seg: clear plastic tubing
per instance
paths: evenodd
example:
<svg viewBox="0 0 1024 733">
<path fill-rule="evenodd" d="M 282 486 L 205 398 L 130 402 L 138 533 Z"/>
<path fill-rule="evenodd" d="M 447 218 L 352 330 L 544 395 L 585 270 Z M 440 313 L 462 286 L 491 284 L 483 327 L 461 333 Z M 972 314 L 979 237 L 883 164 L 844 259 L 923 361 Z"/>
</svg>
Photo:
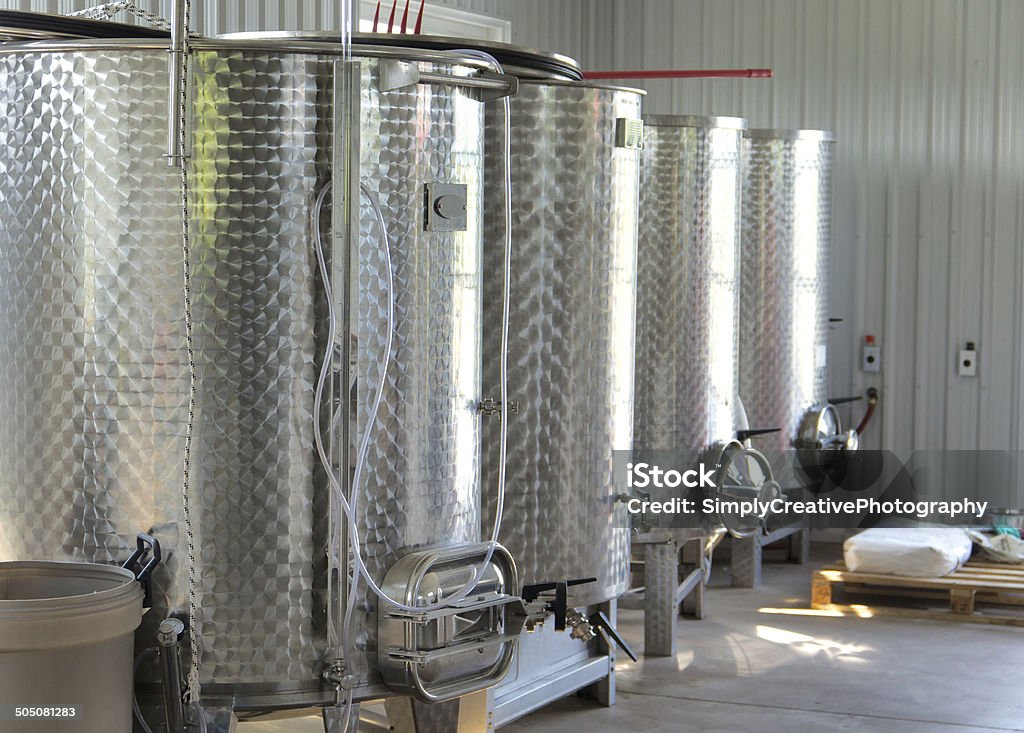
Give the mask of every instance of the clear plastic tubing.
<svg viewBox="0 0 1024 733">
<path fill-rule="evenodd" d="M 469 596 L 489 566 L 500 531 L 503 511 L 505 488 L 505 465 L 507 441 L 507 409 L 501 411 L 500 463 L 498 497 L 494 526 L 484 559 L 464 587 L 439 603 L 420 606 L 410 605 L 387 596 L 371 576 L 364 563 L 360 549 L 357 519 L 355 510 L 371 431 L 374 425 L 386 377 L 386 369 L 383 369 L 378 391 L 367 427 L 360 445 L 353 479 L 351 500 L 345 496 L 326 455 L 319 429 L 319 408 L 314 411 L 314 436 L 319 457 L 325 467 L 337 500 L 348 520 L 350 546 L 357 576 L 361 574 L 372 592 L 382 601 L 398 609 L 410 612 L 428 612 L 447 608 Z M 501 362 L 501 398 L 503 407 L 508 401 L 507 369 L 510 298 L 511 230 L 510 121 L 510 103 L 504 98 L 504 146 L 506 211 L 504 295 L 503 310 Z M 387 252 L 389 299 L 388 347 L 385 356 L 385 364 L 390 363 L 393 336 L 394 298 L 389 248 L 385 234 L 383 238 Z M 330 308 L 330 320 L 328 348 L 333 348 L 337 327 L 336 315 L 333 311 L 333 299 L 328 291 L 327 297 Z M 476 51 L 463 51 L 464 54 L 485 60 L 502 74 L 501 65 L 490 55 Z M 315 401 L 318 406 L 322 403 L 323 390 L 327 377 L 327 369 L 323 367 L 317 386 Z M 318 256 L 322 276 L 329 289 L 328 274 L 318 231 Z M 362 186 L 374 206 L 378 219 L 378 226 L 383 227 L 383 217 L 372 193 Z M 355 593 L 350 593 L 345 619 L 350 619 L 355 602 Z M 326 188 L 318 198 L 317 209 L 321 208 L 326 192 Z M 359 581 L 352 579 L 353 587 Z"/>
<path fill-rule="evenodd" d="M 510 295 L 511 225 L 510 124 L 510 105 L 507 96 L 504 101 L 504 159 L 506 206 L 505 218 L 506 228 L 501 361 L 501 400 L 503 408 L 501 414 L 499 480 L 494 527 L 485 557 L 463 588 L 438 603 L 420 606 L 410 605 L 386 595 L 373 579 L 363 561 L 359 546 L 359 538 L 356 512 L 348 511 L 349 533 L 354 563 L 370 589 L 380 600 L 398 609 L 410 612 L 428 612 L 447 608 L 469 596 L 489 567 L 500 532 L 505 494 L 505 470 L 507 439 L 507 411 L 504 407 L 508 402 L 507 368 Z M 360 480 L 380 397 L 379 393 L 359 450 L 353 479 L 351 505 L 355 508 L 361 485 Z M 471 52 L 473 56 L 486 60 L 501 74 L 502 68 L 495 58 L 481 52 Z M 393 322 L 394 297 L 393 285 L 389 285 L 389 322 Z M 389 360 L 392 328 L 389 324 L 389 346 L 387 355 Z M 352 605 L 345 610 L 347 619 L 352 615 Z M 353 593 L 348 602 L 354 606 L 355 598 Z M 382 372 L 380 388 L 383 392 L 384 376 Z M 370 194 L 371 202 L 376 202 Z M 379 206 L 375 205 L 379 216 Z M 382 225 L 382 217 L 377 224 Z"/>
<path fill-rule="evenodd" d="M 352 5 L 352 0 L 341 0 L 340 5 L 340 20 L 342 51 L 342 56 L 345 61 L 350 61 L 352 57 L 353 10 Z"/>
</svg>

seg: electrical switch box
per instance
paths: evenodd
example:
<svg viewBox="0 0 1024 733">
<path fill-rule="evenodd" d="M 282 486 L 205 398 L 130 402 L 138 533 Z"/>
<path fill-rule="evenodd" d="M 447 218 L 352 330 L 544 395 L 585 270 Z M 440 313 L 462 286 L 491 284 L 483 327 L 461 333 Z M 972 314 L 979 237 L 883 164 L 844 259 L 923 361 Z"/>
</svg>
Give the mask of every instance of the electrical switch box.
<svg viewBox="0 0 1024 733">
<path fill-rule="evenodd" d="M 869 373 L 879 373 L 881 370 L 881 357 L 880 348 L 877 344 L 873 335 L 866 336 L 862 354 L 862 371 Z"/>
<path fill-rule="evenodd" d="M 960 377 L 977 377 L 977 366 L 978 354 L 975 342 L 968 342 L 965 349 L 959 352 L 958 368 Z"/>
</svg>

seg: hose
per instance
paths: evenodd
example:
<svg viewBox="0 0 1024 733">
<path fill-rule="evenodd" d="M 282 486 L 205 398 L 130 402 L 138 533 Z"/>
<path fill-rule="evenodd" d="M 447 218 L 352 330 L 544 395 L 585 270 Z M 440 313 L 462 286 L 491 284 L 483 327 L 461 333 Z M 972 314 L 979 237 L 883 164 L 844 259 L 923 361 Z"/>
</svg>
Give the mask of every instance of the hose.
<svg viewBox="0 0 1024 733">
<path fill-rule="evenodd" d="M 139 725 L 143 729 L 143 733 L 153 733 L 152 729 L 148 725 L 141 711 L 133 685 L 132 704 L 133 713 Z M 157 647 L 150 647 L 140 652 L 135 658 L 133 669 L 133 679 L 137 676 L 138 670 L 143 660 L 149 655 L 158 651 Z"/>
<path fill-rule="evenodd" d="M 187 708 L 192 711 L 194 718 L 194 727 L 198 729 L 199 733 L 207 733 L 207 726 L 206 717 L 198 701 L 192 701 Z M 132 709 L 135 718 L 144 733 L 155 733 L 146 721 L 142 713 L 133 686 L 132 703 Z M 137 655 L 133 666 L 133 678 L 137 676 L 138 670 L 143 660 L 148 656 L 159 651 L 158 647 L 151 647 L 144 650 Z"/>
<path fill-rule="evenodd" d="M 494 526 L 484 559 L 463 587 L 439 603 L 422 606 L 409 605 L 388 596 L 372 578 L 361 554 L 356 508 L 372 430 L 376 422 L 386 383 L 387 371 L 393 352 L 395 303 L 393 266 L 389 236 L 377 196 L 362 183 L 359 188 L 373 208 L 386 262 L 388 298 L 387 343 L 381 366 L 381 374 L 367 424 L 358 450 L 350 497 L 346 497 L 324 447 L 319 423 L 324 391 L 330 371 L 331 356 L 337 337 L 337 318 L 324 249 L 320 221 L 323 205 L 330 187 L 329 182 L 318 194 L 314 210 L 314 234 L 318 264 L 328 305 L 329 323 L 327 343 L 314 397 L 314 442 L 337 502 L 348 521 L 348 543 L 354 568 L 350 576 L 341 636 L 341 645 L 346 658 L 351 659 L 354 654 L 352 623 L 361 576 L 380 601 L 396 608 L 410 612 L 429 612 L 447 608 L 469 596 L 489 567 L 500 532 L 504 509 L 508 419 L 507 415 L 508 391 L 507 369 L 511 290 L 512 215 L 511 211 L 511 111 L 507 96 L 504 103 L 505 258 L 502 333 L 500 361 L 502 409 L 501 413 L 499 477 Z M 354 689 L 346 690 L 341 729 L 348 730 L 354 708 Z M 486 59 L 502 74 L 502 66 L 486 53 L 469 52 L 474 56 Z M 332 532 L 331 548 L 340 548 L 340 526 Z M 332 640 L 335 634 L 332 612 L 328 621 Z M 331 415 L 332 431 L 336 423 L 336 415 Z M 340 558 L 335 555 L 335 566 L 341 566 Z M 342 389 L 348 390 L 350 385 L 342 385 Z"/>
<path fill-rule="evenodd" d="M 392 355 L 394 328 L 394 308 L 393 275 L 389 240 L 384 223 L 382 212 L 376 197 L 364 184 L 360 189 L 369 200 L 381 229 L 388 272 L 388 336 L 381 376 L 370 412 L 370 418 L 359 447 L 353 479 L 352 499 L 346 497 L 330 466 L 320 430 L 320 408 L 314 409 L 314 439 L 320 460 L 328 470 L 328 477 L 337 498 L 348 520 L 349 538 L 356 572 L 351 581 L 354 588 L 362 575 L 373 593 L 384 602 L 397 608 L 411 612 L 427 612 L 447 608 L 471 594 L 477 583 L 489 566 L 500 529 L 501 513 L 504 497 L 504 471 L 499 474 L 499 501 L 492 538 L 483 562 L 463 588 L 440 603 L 422 606 L 412 606 L 389 597 L 373 579 L 361 555 L 357 518 L 355 509 L 371 436 L 371 430 L 376 420 L 386 383 L 387 367 Z M 317 242 L 317 257 L 329 304 L 328 348 L 332 348 L 337 335 L 337 317 L 334 308 L 318 215 L 314 225 Z M 507 403 L 507 328 L 510 293 L 510 288 L 506 287 L 505 317 L 503 321 L 502 374 L 502 401 Z M 330 368 L 329 358 L 325 357 L 314 395 L 314 403 L 321 406 Z M 350 591 L 346 612 L 346 627 L 350 626 L 356 595 Z M 320 212 L 330 187 L 328 183 L 318 195 L 315 211 Z M 502 460 L 504 456 L 507 428 L 507 413 L 502 411 Z M 347 628 L 342 631 L 345 637 Z"/>
<path fill-rule="evenodd" d="M 867 392 L 868 406 L 864 416 L 855 431 L 857 435 L 862 435 L 872 418 L 879 400 L 879 395 L 877 389 L 873 388 L 869 388 Z"/>
<path fill-rule="evenodd" d="M 430 612 L 447 608 L 469 596 L 488 569 L 499 537 L 502 522 L 505 490 L 505 469 L 507 446 L 507 418 L 508 391 L 507 368 L 511 288 L 510 270 L 511 264 L 511 179 L 510 160 L 511 138 L 510 104 L 507 96 L 504 100 L 504 134 L 505 232 L 505 260 L 500 378 L 501 384 L 501 415 L 498 493 L 493 531 L 484 558 L 464 587 L 438 603 L 420 606 L 406 604 L 389 597 L 376 583 L 365 566 L 359 548 L 357 518 L 354 510 L 360 488 L 360 477 L 372 427 L 384 385 L 385 376 L 382 372 L 380 389 L 360 448 L 353 480 L 351 505 L 353 510 L 348 512 L 350 541 L 353 545 L 353 559 L 371 591 L 382 601 L 396 608 L 409 612 Z M 389 253 L 389 336 L 388 359 L 390 354 L 393 323 L 394 297 Z M 361 186 L 374 208 L 380 229 L 385 232 L 382 213 L 375 197 L 365 186 Z M 481 52 L 472 53 L 492 64 L 498 73 L 502 73 L 502 67 L 496 59 Z M 345 614 L 350 617 L 352 610 L 350 606 Z"/>
<path fill-rule="evenodd" d="M 381 380 L 357 459 L 351 499 L 347 498 L 333 471 L 325 450 L 319 428 L 319 414 L 329 370 L 329 352 L 325 357 L 315 394 L 314 437 L 318 454 L 325 468 L 334 493 L 348 520 L 350 548 L 357 575 L 361 575 L 370 589 L 381 601 L 401 610 L 418 613 L 445 609 L 469 596 L 490 565 L 501 527 L 505 490 L 505 463 L 507 443 L 507 410 L 503 409 L 501 415 L 501 436 L 498 496 L 493 532 L 484 559 L 463 587 L 439 603 L 420 606 L 409 605 L 388 596 L 373 579 L 364 561 L 359 547 L 357 518 L 355 510 L 366 451 L 369 444 L 369 435 L 375 421 L 386 379 L 386 368 L 382 370 Z M 503 407 L 508 401 L 507 367 L 510 302 L 511 229 L 510 102 L 504 98 L 505 138 L 504 142 L 506 211 L 506 243 L 501 358 L 501 398 Z M 374 208 L 383 235 L 388 269 L 388 345 L 385 356 L 385 365 L 390 361 L 393 342 L 394 297 L 389 244 L 381 210 L 375 196 L 364 186 L 360 186 Z M 315 215 L 315 230 L 318 260 L 328 302 L 329 316 L 328 349 L 332 349 L 337 335 L 337 320 L 323 248 L 318 215 Z M 472 52 L 474 56 L 488 60 L 501 73 L 501 65 L 486 53 Z M 316 211 L 320 211 L 329 188 L 329 183 L 318 195 Z M 352 612 L 347 607 L 346 616 L 350 618 Z"/>
<path fill-rule="evenodd" d="M 197 702 L 193 702 L 188 705 L 188 709 L 192 711 L 194 718 L 194 722 L 190 721 L 194 727 L 198 728 L 198 733 L 207 733 L 207 723 L 206 716 L 201 705 Z M 186 727 L 190 727 L 190 723 L 186 723 Z"/>
</svg>

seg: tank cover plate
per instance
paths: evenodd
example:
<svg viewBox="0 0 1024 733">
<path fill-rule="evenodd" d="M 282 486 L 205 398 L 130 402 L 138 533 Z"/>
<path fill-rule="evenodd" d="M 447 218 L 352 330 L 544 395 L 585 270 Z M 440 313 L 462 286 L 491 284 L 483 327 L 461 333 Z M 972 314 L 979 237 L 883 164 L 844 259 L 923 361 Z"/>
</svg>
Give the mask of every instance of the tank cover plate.
<svg viewBox="0 0 1024 733">
<path fill-rule="evenodd" d="M 467 186 L 463 184 L 452 184 L 430 183 L 425 186 L 425 204 L 424 225 L 425 231 L 442 232 L 467 231 Z"/>
</svg>

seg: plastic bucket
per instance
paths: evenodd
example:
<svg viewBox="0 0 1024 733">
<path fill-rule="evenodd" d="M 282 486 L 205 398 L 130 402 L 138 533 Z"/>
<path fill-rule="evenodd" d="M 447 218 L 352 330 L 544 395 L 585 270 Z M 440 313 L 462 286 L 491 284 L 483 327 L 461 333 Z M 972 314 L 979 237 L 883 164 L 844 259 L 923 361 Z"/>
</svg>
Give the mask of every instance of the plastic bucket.
<svg viewBox="0 0 1024 733">
<path fill-rule="evenodd" d="M 0 730 L 9 733 L 56 731 L 63 733 L 132 733 L 133 633 L 140 624 L 143 611 L 143 592 L 133 573 L 119 567 L 78 563 L 38 562 L 0 562 Z"/>
</svg>

